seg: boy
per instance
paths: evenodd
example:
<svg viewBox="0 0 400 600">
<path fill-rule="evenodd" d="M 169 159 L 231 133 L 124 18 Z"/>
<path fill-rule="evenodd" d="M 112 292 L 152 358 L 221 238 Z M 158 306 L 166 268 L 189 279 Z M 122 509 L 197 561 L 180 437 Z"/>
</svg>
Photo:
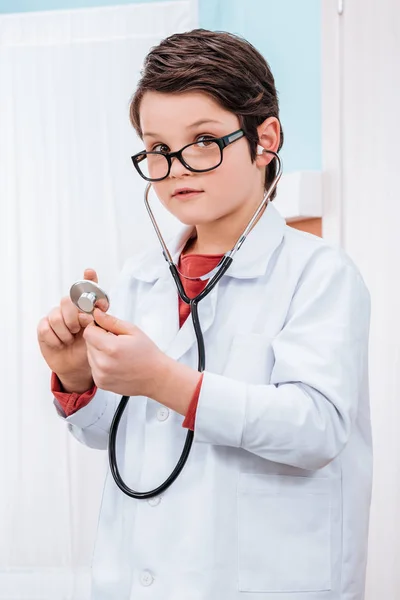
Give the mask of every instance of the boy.
<svg viewBox="0 0 400 600">
<path fill-rule="evenodd" d="M 268 204 L 222 280 L 198 306 L 207 355 L 205 373 L 197 372 L 197 348 L 188 306 L 179 300 L 176 288 L 159 249 L 126 262 L 111 302 L 114 318 L 96 309 L 93 317 L 80 313 L 67 297 L 38 325 L 42 353 L 53 373 L 52 386 L 59 410 L 74 436 L 90 447 L 106 449 L 110 425 L 120 395 L 132 396 L 118 434 L 117 460 L 127 485 L 140 490 L 152 489 L 165 480 L 177 462 L 189 427 L 194 430 L 194 442 L 189 460 L 175 483 L 161 496 L 147 501 L 130 499 L 117 488 L 109 472 L 106 479 L 93 564 L 92 600 L 245 600 L 363 600 L 371 482 L 371 450 L 367 362 L 369 319 L 369 295 L 357 270 L 345 254 L 313 236 L 289 229 L 272 204 Z M 146 148 L 132 159 L 140 175 L 150 180 L 161 203 L 187 227 L 171 248 L 187 294 L 196 297 L 207 283 L 199 278 L 210 272 L 241 235 L 275 176 L 275 162 L 269 151 L 278 152 L 283 141 L 274 79 L 265 60 L 248 42 L 229 34 L 198 30 L 168 37 L 150 52 L 131 105 L 131 121 Z M 244 134 L 221 150 L 220 162 L 192 171 L 197 151 L 238 130 Z M 88 270 L 84 278 L 97 280 L 96 272 Z M 165 157 L 182 149 L 181 159 Z"/>
</svg>

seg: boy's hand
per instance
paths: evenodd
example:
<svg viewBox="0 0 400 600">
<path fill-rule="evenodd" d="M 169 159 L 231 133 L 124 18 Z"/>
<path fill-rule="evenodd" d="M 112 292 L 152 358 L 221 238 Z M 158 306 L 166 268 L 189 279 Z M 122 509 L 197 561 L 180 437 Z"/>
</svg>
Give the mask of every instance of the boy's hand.
<svg viewBox="0 0 400 600">
<path fill-rule="evenodd" d="M 69 297 L 64 297 L 58 306 L 39 322 L 37 332 L 40 349 L 44 358 L 51 370 L 57 374 L 66 392 L 83 393 L 92 387 L 93 379 L 87 356 L 86 344 L 83 335 L 85 328 L 94 321 L 92 315 L 80 312 Z M 97 273 L 91 269 L 86 269 L 84 273 L 84 279 L 98 282 Z"/>
<path fill-rule="evenodd" d="M 95 321 L 101 327 L 96 327 L 93 321 L 85 330 L 83 335 L 87 348 L 88 359 L 94 381 L 98 387 L 121 395 L 136 396 L 140 395 L 154 397 L 159 383 L 160 370 L 164 365 L 167 357 L 143 331 L 131 323 L 120 320 L 96 308 L 93 314 Z"/>
</svg>

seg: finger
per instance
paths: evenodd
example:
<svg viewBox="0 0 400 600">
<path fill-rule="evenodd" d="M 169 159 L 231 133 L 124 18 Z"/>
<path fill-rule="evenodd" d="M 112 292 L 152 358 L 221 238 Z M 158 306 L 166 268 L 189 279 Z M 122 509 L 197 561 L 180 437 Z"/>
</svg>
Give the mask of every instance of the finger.
<svg viewBox="0 0 400 600">
<path fill-rule="evenodd" d="M 96 326 L 94 322 L 92 324 L 88 325 L 84 331 L 83 336 L 87 344 L 89 353 L 91 347 L 99 351 L 104 352 L 108 354 L 112 353 L 114 349 L 113 339 L 115 336 L 109 334 L 109 332 L 101 328 Z"/>
<path fill-rule="evenodd" d="M 48 316 L 48 320 L 51 328 L 55 334 L 64 344 L 69 345 L 73 343 L 74 337 L 67 326 L 64 320 L 60 307 L 57 307 L 51 311 Z"/>
<path fill-rule="evenodd" d="M 119 319 L 111 315 L 107 314 L 96 308 L 94 309 L 93 315 L 95 320 L 100 326 L 102 328 L 108 331 L 117 335 L 131 334 L 135 331 L 135 326 L 128 322 Z"/>
<path fill-rule="evenodd" d="M 100 309 L 101 311 L 105 312 L 109 309 L 109 305 L 108 301 L 104 298 L 97 300 L 95 304 L 95 307 Z"/>
<path fill-rule="evenodd" d="M 63 348 L 64 344 L 63 343 L 54 332 L 49 323 L 48 317 L 44 317 L 39 323 L 37 330 L 37 334 L 39 343 L 44 344 L 49 347 L 53 349 L 59 350 Z"/>
<path fill-rule="evenodd" d="M 84 279 L 87 280 L 93 281 L 96 283 L 98 283 L 98 279 L 97 274 L 95 270 L 90 268 L 88 268 L 84 270 Z"/>
<path fill-rule="evenodd" d="M 78 318 L 80 325 L 81 328 L 84 329 L 89 325 L 93 323 L 94 320 L 92 314 L 82 312 L 78 312 Z"/>
<path fill-rule="evenodd" d="M 62 316 L 64 321 L 66 325 L 69 330 L 73 335 L 78 333 L 81 329 L 79 318 L 79 310 L 68 296 L 61 299 L 60 306 Z"/>
<path fill-rule="evenodd" d="M 88 268 L 90 269 L 85 269 L 84 274 L 84 279 L 87 280 L 94 281 L 92 282 L 98 283 L 98 278 L 97 274 L 95 270 Z M 99 308 L 101 310 L 105 312 L 108 310 L 109 306 L 109 302 L 105 299 L 100 299 L 96 301 L 95 306 Z"/>
</svg>

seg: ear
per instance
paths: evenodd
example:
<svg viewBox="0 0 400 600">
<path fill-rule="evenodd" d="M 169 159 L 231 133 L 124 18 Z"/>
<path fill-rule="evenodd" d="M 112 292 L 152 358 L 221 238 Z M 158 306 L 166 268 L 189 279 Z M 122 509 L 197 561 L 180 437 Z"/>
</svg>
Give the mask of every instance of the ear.
<svg viewBox="0 0 400 600">
<path fill-rule="evenodd" d="M 263 151 L 262 149 L 277 152 L 280 142 L 280 121 L 275 117 L 269 117 L 257 128 L 259 140 L 259 144 L 257 147 L 257 155 L 256 162 L 258 167 L 264 167 L 270 163 L 273 159 L 273 155 Z"/>
</svg>

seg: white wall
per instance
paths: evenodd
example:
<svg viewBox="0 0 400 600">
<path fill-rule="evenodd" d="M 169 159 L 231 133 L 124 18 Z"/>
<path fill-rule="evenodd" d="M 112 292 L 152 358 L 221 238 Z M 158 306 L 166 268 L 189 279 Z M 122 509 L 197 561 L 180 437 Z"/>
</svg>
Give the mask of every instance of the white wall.
<svg viewBox="0 0 400 600">
<path fill-rule="evenodd" d="M 395 600 L 400 598 L 400 571 L 398 566 L 400 551 L 400 330 L 399 304 L 400 282 L 399 268 L 400 258 L 400 179 L 399 156 L 400 122 L 400 3 L 396 0 L 345 0 L 343 16 L 337 14 L 337 0 L 328 0 L 324 3 L 322 32 L 323 46 L 323 159 L 325 171 L 326 217 L 324 227 L 326 237 L 342 244 L 360 268 L 370 290 L 372 298 L 372 318 L 370 342 L 370 380 L 372 416 L 375 451 L 375 467 L 366 600 Z"/>
</svg>

